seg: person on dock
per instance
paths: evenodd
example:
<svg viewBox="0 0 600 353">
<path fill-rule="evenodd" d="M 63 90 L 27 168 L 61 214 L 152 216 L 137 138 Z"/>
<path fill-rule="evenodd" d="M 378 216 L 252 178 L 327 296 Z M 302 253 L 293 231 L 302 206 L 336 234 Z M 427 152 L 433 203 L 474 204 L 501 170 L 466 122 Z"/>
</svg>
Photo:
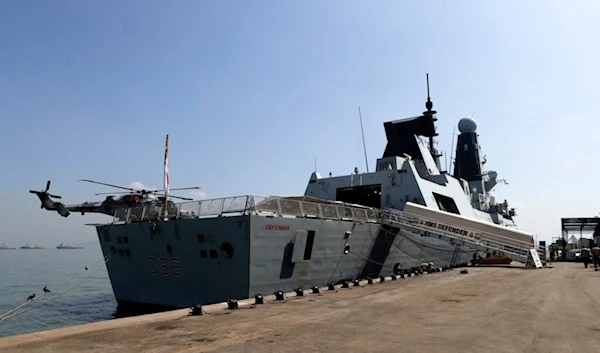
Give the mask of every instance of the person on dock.
<svg viewBox="0 0 600 353">
<path fill-rule="evenodd" d="M 585 268 L 588 268 L 588 266 L 590 262 L 590 250 L 587 248 L 583 248 L 581 251 L 581 256 L 580 254 L 581 259 L 584 264 Z"/>
<path fill-rule="evenodd" d="M 598 265 L 600 261 L 600 247 L 598 247 L 595 243 L 594 246 L 592 248 L 592 256 L 595 270 L 597 271 L 598 269 Z"/>
</svg>

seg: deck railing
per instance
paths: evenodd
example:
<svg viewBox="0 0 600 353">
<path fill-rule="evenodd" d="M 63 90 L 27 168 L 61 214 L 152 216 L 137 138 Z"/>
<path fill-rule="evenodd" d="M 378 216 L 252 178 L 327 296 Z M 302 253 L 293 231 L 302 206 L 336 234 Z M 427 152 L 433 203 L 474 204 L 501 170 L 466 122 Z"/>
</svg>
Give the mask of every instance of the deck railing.
<svg viewBox="0 0 600 353">
<path fill-rule="evenodd" d="M 260 214 L 269 216 L 311 218 L 365 222 L 378 222 L 381 210 L 370 208 L 354 207 L 330 203 L 321 203 L 278 197 L 262 197 L 246 195 L 242 196 L 178 203 L 169 203 L 167 218 L 172 219 L 187 219 L 221 217 L 246 214 Z M 113 223 L 123 223 L 163 219 L 165 215 L 164 206 L 152 205 L 146 205 L 137 207 L 120 209 L 115 212 Z"/>
</svg>

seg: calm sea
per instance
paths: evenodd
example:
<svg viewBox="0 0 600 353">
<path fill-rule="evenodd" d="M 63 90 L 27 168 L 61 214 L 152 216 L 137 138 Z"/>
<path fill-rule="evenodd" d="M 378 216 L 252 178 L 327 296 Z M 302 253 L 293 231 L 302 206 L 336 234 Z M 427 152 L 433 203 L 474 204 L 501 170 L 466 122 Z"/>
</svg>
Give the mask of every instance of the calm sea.
<svg viewBox="0 0 600 353">
<path fill-rule="evenodd" d="M 84 249 L 74 250 L 60 250 L 53 248 L 34 250 L 0 250 L 0 319 L 8 311 L 24 303 L 29 295 L 35 293 L 38 298 L 13 313 L 17 313 L 32 307 L 29 311 L 0 322 L 0 337 L 104 320 L 114 318 L 117 314 L 117 307 L 99 245 L 88 245 Z M 44 286 L 52 290 L 51 294 L 42 295 Z M 70 280 L 57 288 L 53 288 L 66 280 Z"/>
</svg>

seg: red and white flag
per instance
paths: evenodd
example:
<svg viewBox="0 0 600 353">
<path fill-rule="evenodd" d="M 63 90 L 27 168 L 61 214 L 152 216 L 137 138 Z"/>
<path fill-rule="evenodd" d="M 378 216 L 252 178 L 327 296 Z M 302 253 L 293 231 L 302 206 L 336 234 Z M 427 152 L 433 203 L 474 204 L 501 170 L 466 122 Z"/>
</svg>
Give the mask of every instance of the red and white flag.
<svg viewBox="0 0 600 353">
<path fill-rule="evenodd" d="M 164 166 L 164 183 L 165 197 L 167 196 L 169 189 L 169 180 L 168 159 L 168 149 L 169 137 L 167 134 L 166 139 L 165 149 Z"/>
</svg>

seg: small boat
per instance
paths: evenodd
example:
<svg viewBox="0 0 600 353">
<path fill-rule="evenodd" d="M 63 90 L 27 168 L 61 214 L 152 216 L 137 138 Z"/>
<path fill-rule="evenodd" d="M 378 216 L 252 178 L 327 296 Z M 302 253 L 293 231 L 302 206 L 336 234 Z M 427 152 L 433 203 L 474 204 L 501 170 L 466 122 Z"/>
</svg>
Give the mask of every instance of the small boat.
<svg viewBox="0 0 600 353">
<path fill-rule="evenodd" d="M 77 247 L 72 245 L 66 244 L 65 244 L 61 242 L 57 247 L 57 249 L 83 249 L 83 247 Z"/>
<path fill-rule="evenodd" d="M 28 245 L 28 243 L 25 245 L 20 247 L 20 249 L 43 249 L 45 248 L 38 246 L 40 245 L 36 245 L 32 247 Z"/>
<path fill-rule="evenodd" d="M 0 250 L 13 250 L 17 248 L 13 248 L 8 246 L 3 242 L 4 243 L 0 244 Z"/>
</svg>

